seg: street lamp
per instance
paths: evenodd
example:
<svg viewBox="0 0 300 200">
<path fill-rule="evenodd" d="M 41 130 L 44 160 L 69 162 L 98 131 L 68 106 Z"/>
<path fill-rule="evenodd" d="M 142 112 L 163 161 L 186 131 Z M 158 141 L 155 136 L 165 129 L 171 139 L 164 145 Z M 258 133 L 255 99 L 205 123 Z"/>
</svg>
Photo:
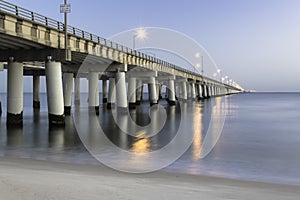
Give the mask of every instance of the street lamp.
<svg viewBox="0 0 300 200">
<path fill-rule="evenodd" d="M 64 25 L 65 41 L 64 39 L 65 45 L 65 59 L 68 61 L 72 60 L 71 59 L 70 57 L 69 59 L 68 48 L 68 30 L 67 25 L 68 27 L 67 22 L 67 14 L 71 12 L 71 5 L 69 4 L 67 4 L 67 0 L 64 0 L 64 4 L 61 4 L 60 7 L 60 13 L 64 13 Z"/>
<path fill-rule="evenodd" d="M 222 82 L 222 71 L 223 70 L 219 69 L 217 71 L 220 77 L 220 82 Z"/>
<path fill-rule="evenodd" d="M 133 36 L 133 50 L 135 50 L 136 42 L 136 38 L 142 40 L 146 38 L 147 38 L 147 33 L 146 29 L 141 27 L 141 28 L 136 29 Z"/>
</svg>

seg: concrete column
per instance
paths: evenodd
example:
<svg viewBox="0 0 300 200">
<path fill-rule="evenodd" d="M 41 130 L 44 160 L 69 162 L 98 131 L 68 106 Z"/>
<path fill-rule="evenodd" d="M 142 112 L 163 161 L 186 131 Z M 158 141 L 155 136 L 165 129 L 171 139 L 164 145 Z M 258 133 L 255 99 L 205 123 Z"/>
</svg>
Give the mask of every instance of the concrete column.
<svg viewBox="0 0 300 200">
<path fill-rule="evenodd" d="M 157 85 L 159 86 L 158 100 L 161 100 L 162 98 L 162 84 Z"/>
<path fill-rule="evenodd" d="M 169 105 L 175 105 L 176 103 L 175 91 L 175 87 L 174 80 L 170 79 L 169 81 L 168 88 L 168 101 Z"/>
<path fill-rule="evenodd" d="M 89 72 L 88 79 L 88 99 L 89 109 L 90 107 L 91 111 L 95 110 L 97 115 L 99 114 L 99 85 L 98 80 L 99 82 L 99 76 L 98 72 Z"/>
<path fill-rule="evenodd" d="M 127 94 L 126 87 L 126 83 L 125 72 L 117 72 L 116 75 L 116 97 L 117 107 L 123 109 L 121 108 L 126 108 L 128 107 Z"/>
<path fill-rule="evenodd" d="M 72 96 L 73 84 L 73 73 L 63 73 L 63 84 L 64 102 L 64 109 L 65 115 L 70 115 L 71 113 Z"/>
<path fill-rule="evenodd" d="M 157 104 L 156 86 L 156 84 L 155 77 L 151 77 L 149 78 L 148 87 L 148 91 L 149 95 L 150 103 L 151 106 L 155 104 Z"/>
<path fill-rule="evenodd" d="M 13 58 L 10 58 L 8 63 L 7 82 L 7 126 L 12 126 L 21 125 L 22 127 L 23 121 L 23 68 L 22 63 L 14 62 Z"/>
<path fill-rule="evenodd" d="M 206 85 L 206 93 L 207 91 L 206 96 L 208 98 L 210 98 L 211 94 L 210 87 L 209 85 Z"/>
<path fill-rule="evenodd" d="M 114 107 L 116 99 L 116 93 L 115 82 L 115 78 L 109 78 L 109 84 L 108 99 L 107 108 L 109 109 L 113 107 Z"/>
<path fill-rule="evenodd" d="M 102 80 L 102 99 L 103 103 L 107 103 L 108 98 L 107 95 L 108 95 L 107 92 L 107 80 Z"/>
<path fill-rule="evenodd" d="M 136 92 L 137 94 L 136 89 L 136 78 L 132 77 L 129 78 L 128 87 L 128 91 L 129 103 L 129 107 L 130 109 L 134 109 L 136 106 Z"/>
<path fill-rule="evenodd" d="M 196 91 L 195 84 L 193 81 L 191 84 L 191 97 L 194 101 L 196 98 Z"/>
<path fill-rule="evenodd" d="M 187 82 L 186 81 L 182 81 L 184 82 L 181 82 L 182 96 L 182 98 L 185 102 L 188 98 L 187 89 L 187 84 L 186 86 Z"/>
<path fill-rule="evenodd" d="M 203 98 L 207 98 L 207 91 L 206 84 L 204 83 L 200 86 L 202 86 L 202 94 Z"/>
<path fill-rule="evenodd" d="M 63 92 L 62 79 L 62 73 L 61 64 L 62 63 L 58 62 L 51 61 L 51 57 L 48 57 L 48 61 L 46 62 L 45 69 L 46 78 L 47 92 L 48 112 L 49 124 L 50 126 L 55 125 L 65 125 L 64 104 Z"/>
<path fill-rule="evenodd" d="M 33 76 L 33 108 L 35 108 L 39 109 L 40 107 L 40 76 Z"/>
<path fill-rule="evenodd" d="M 198 91 L 199 95 L 198 93 L 198 98 L 199 100 L 203 98 L 203 92 L 201 83 L 199 83 L 198 86 Z"/>
<path fill-rule="evenodd" d="M 77 76 L 74 80 L 74 84 L 75 84 L 74 88 L 75 92 L 74 97 L 75 95 L 75 104 L 78 105 L 80 104 L 80 78 L 78 77 Z"/>
<path fill-rule="evenodd" d="M 159 99 L 159 89 L 160 83 L 159 85 L 158 80 L 156 80 L 156 99 L 158 103 Z"/>
<path fill-rule="evenodd" d="M 137 80 L 136 82 L 137 86 L 136 95 L 136 105 L 140 105 L 142 96 L 142 87 L 143 85 L 142 80 Z"/>
</svg>

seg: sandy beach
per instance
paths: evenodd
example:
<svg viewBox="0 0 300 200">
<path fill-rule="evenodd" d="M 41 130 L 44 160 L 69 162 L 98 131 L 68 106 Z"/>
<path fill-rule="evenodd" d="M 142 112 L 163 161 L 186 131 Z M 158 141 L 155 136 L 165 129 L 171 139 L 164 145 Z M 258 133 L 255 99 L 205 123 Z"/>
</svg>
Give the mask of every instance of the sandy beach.
<svg viewBox="0 0 300 200">
<path fill-rule="evenodd" d="M 28 159 L 2 157 L 0 160 L 0 199 L 6 200 L 11 199 L 17 200 L 66 199 L 83 199 L 87 200 L 92 199 L 252 199 L 281 199 L 299 199 L 300 193 L 299 187 L 283 185 L 252 182 L 241 181 L 217 178 L 160 172 L 144 174 L 129 174 L 115 171 L 102 166 L 84 165 L 60 163 L 45 161 L 39 161 Z"/>
</svg>

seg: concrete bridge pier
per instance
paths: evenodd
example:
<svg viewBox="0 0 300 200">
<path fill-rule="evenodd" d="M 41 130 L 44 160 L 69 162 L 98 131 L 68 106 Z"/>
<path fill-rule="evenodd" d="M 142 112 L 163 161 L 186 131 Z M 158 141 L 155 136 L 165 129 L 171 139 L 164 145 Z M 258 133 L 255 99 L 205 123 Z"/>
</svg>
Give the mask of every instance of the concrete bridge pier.
<svg viewBox="0 0 300 200">
<path fill-rule="evenodd" d="M 110 109 L 114 107 L 115 106 L 116 96 L 115 80 L 115 78 L 111 78 L 113 77 L 109 78 L 109 86 L 108 97 L 107 108 Z"/>
<path fill-rule="evenodd" d="M 203 92 L 201 83 L 199 83 L 197 84 L 198 96 L 198 100 L 204 99 L 203 98 Z"/>
<path fill-rule="evenodd" d="M 148 84 L 148 88 L 150 103 L 151 106 L 156 104 L 158 103 L 157 101 L 156 86 L 156 82 L 155 77 L 150 77 L 149 80 Z"/>
<path fill-rule="evenodd" d="M 128 105 L 127 96 L 126 83 L 126 79 L 125 72 L 120 71 L 116 73 L 116 100 L 117 106 L 119 110 L 126 109 L 127 109 Z"/>
<path fill-rule="evenodd" d="M 75 77 L 74 80 L 74 85 L 75 95 L 74 93 L 75 99 L 75 104 L 78 105 L 80 104 L 80 79 L 79 77 Z"/>
<path fill-rule="evenodd" d="M 15 62 L 13 57 L 12 56 L 9 60 L 8 64 L 7 81 L 7 126 L 22 126 L 23 124 L 23 67 L 22 63 L 16 62 Z"/>
<path fill-rule="evenodd" d="M 168 85 L 168 90 L 167 88 L 168 94 L 168 101 L 169 105 L 176 105 L 175 89 L 175 84 L 173 79 L 170 79 Z"/>
<path fill-rule="evenodd" d="M 98 82 L 99 80 L 99 76 L 98 72 L 89 72 L 88 77 L 88 102 L 89 108 L 91 112 L 95 111 L 97 116 L 99 113 L 99 86 Z"/>
<path fill-rule="evenodd" d="M 71 113 L 72 96 L 73 84 L 73 73 L 63 73 L 63 84 L 64 102 L 64 111 L 65 115 L 70 115 Z"/>
<path fill-rule="evenodd" d="M 39 109 L 40 107 L 40 76 L 33 76 L 33 108 L 35 109 Z"/>
<path fill-rule="evenodd" d="M 192 100 L 195 100 L 196 98 L 196 93 L 195 82 L 192 82 L 191 85 L 190 90 L 191 88 L 191 96 Z"/>
<path fill-rule="evenodd" d="M 137 87 L 136 92 L 136 105 L 140 105 L 142 96 L 143 83 L 142 80 L 137 80 L 136 83 Z"/>
<path fill-rule="evenodd" d="M 108 98 L 107 95 L 108 95 L 107 88 L 107 80 L 102 80 L 102 101 L 103 103 L 107 103 Z"/>
<path fill-rule="evenodd" d="M 61 64 L 62 63 L 58 62 L 51 61 L 51 57 L 49 56 L 47 62 L 46 60 L 45 69 L 46 78 L 47 96 L 48 112 L 49 126 L 56 125 L 65 125 L 64 104 L 63 92 L 62 77 L 62 71 Z"/>
<path fill-rule="evenodd" d="M 132 77 L 130 77 L 128 83 L 128 92 L 129 108 L 131 109 L 135 109 L 136 107 L 136 99 L 137 95 L 136 88 L 136 82 L 137 84 L 136 78 Z"/>
<path fill-rule="evenodd" d="M 207 98 L 207 90 L 206 85 L 204 82 L 202 85 L 201 83 L 202 92 L 202 96 L 204 99 Z"/>
<path fill-rule="evenodd" d="M 188 97 L 187 88 L 187 82 L 186 81 L 182 81 L 181 84 L 182 98 L 183 101 L 187 101 Z"/>
</svg>

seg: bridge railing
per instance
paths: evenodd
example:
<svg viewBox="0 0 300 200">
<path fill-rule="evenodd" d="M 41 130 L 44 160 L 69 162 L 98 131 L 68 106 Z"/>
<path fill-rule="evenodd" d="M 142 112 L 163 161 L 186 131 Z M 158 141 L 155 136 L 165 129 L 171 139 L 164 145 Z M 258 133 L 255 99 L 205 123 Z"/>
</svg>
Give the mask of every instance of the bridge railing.
<svg viewBox="0 0 300 200">
<path fill-rule="evenodd" d="M 103 38 L 94 34 L 89 33 L 83 30 L 76 28 L 72 26 L 67 26 L 67 30 L 70 35 L 74 35 L 76 37 L 91 41 L 98 44 L 129 54 L 140 57 L 147 60 L 158 63 L 177 70 L 195 75 L 202 76 L 197 73 L 172 64 L 165 61 L 130 48 Z M 44 16 L 26 9 L 17 6 L 6 1 L 0 0 L 0 11 L 6 13 L 17 16 L 18 18 L 28 20 L 34 23 L 40 24 L 47 27 L 58 30 L 62 32 L 64 31 L 64 23 L 58 21 Z"/>
</svg>

